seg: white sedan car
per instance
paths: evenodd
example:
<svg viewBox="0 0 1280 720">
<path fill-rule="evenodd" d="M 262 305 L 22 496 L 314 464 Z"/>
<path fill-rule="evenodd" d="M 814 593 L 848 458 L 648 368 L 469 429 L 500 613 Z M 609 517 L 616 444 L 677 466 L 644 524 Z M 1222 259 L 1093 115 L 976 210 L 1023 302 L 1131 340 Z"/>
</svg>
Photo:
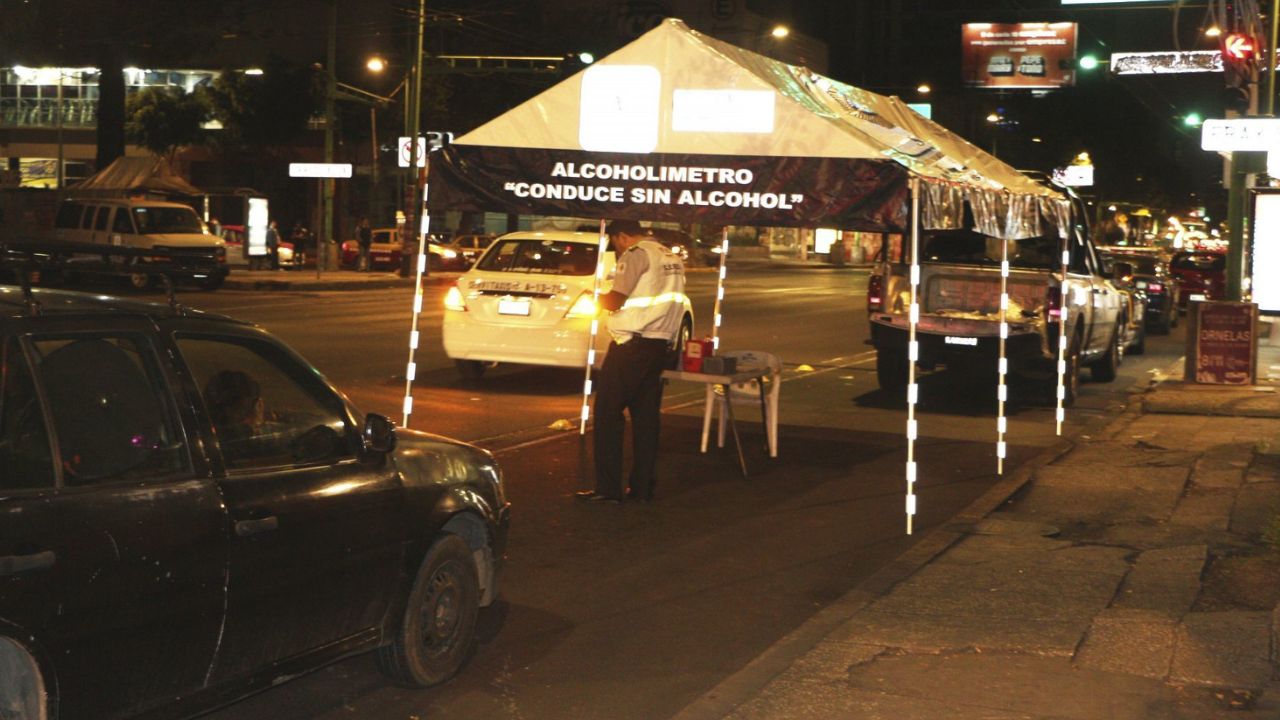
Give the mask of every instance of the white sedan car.
<svg viewBox="0 0 1280 720">
<path fill-rule="evenodd" d="M 585 367 L 592 319 L 598 315 L 592 292 L 599 237 L 596 233 L 553 231 L 532 231 L 507 234 L 494 240 L 476 264 L 446 293 L 443 332 L 443 347 L 464 378 L 479 379 L 488 367 L 499 362 L 568 367 Z M 601 295 L 610 289 L 616 260 L 614 251 L 606 250 Z M 610 340 L 602 313 L 596 341 L 598 365 Z M 693 313 L 686 299 L 685 318 L 680 338 L 682 342 L 692 335 Z"/>
</svg>

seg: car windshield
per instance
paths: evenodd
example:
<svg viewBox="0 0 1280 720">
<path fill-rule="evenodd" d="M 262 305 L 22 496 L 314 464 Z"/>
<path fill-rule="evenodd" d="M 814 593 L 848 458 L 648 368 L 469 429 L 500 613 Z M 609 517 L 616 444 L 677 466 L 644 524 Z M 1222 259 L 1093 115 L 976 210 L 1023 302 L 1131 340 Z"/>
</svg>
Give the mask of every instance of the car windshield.
<svg viewBox="0 0 1280 720">
<path fill-rule="evenodd" d="M 1177 269 L 1205 272 L 1219 272 L 1225 270 L 1226 255 L 1201 253 L 1202 254 L 1189 254 L 1180 256 L 1174 259 L 1172 266 Z"/>
<path fill-rule="evenodd" d="M 192 209 L 184 207 L 153 207 L 138 207 L 133 209 L 133 214 L 138 231 L 143 234 L 183 233 L 202 234 L 204 229 L 198 217 Z"/>
<path fill-rule="evenodd" d="M 595 244 L 534 239 L 504 239 L 494 243 L 476 267 L 480 270 L 490 271 L 565 275 L 589 275 L 595 271 L 597 248 Z"/>
<path fill-rule="evenodd" d="M 927 263 L 967 264 L 976 265 L 999 265 L 1002 255 L 1001 240 L 976 233 L 971 230 L 930 231 L 923 239 L 921 261 Z M 1011 267 L 1034 268 L 1057 268 L 1061 261 L 1061 240 L 1050 235 L 1009 241 L 1009 259 Z"/>
</svg>

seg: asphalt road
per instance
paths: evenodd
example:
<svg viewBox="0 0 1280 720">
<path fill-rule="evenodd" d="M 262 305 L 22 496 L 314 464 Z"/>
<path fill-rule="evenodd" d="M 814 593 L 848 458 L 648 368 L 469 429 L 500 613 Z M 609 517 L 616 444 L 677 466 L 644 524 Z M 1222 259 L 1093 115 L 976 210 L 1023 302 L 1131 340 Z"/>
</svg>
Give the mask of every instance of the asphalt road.
<svg viewBox="0 0 1280 720">
<path fill-rule="evenodd" d="M 397 688 L 380 678 L 370 657 L 352 658 L 210 714 L 217 720 L 457 717 L 534 720 L 570 718 L 669 718 L 915 542 L 903 533 L 902 479 L 904 412 L 900 402 L 877 392 L 863 308 L 866 274 L 847 270 L 744 270 L 732 273 L 724 308 L 723 347 L 774 350 L 785 361 L 783 450 L 776 461 L 766 459 L 754 428 L 744 434 L 752 477 L 744 482 L 726 455 L 697 453 L 701 390 L 673 383 L 666 395 L 659 497 L 651 506 L 587 507 L 568 498 L 582 483 L 582 456 L 576 433 L 546 430 L 552 420 L 577 416 L 581 371 L 501 367 L 477 382 L 461 381 L 439 349 L 439 310 L 425 318 L 413 426 L 474 441 L 495 451 L 506 470 L 513 522 L 502 602 L 482 614 L 482 640 L 469 666 L 448 684 L 424 692 Z M 409 294 L 403 290 L 296 294 L 253 292 L 183 293 L 183 302 L 259 322 L 309 358 L 362 408 L 397 417 L 403 391 Z M 920 445 L 923 507 L 916 526 L 923 532 L 942 523 L 992 485 L 994 389 L 941 372 L 921 380 L 925 429 Z M 1168 366 L 1181 352 L 1181 330 L 1168 338 L 1150 337 L 1147 356 L 1127 359 L 1115 384 L 1083 383 L 1079 405 L 1069 416 L 1068 433 L 1118 400 L 1151 369 Z M 1051 405 L 1015 406 L 1010 422 L 1010 469 L 1053 442 Z M 702 330 L 708 327 L 715 277 L 695 274 L 690 285 Z"/>
</svg>

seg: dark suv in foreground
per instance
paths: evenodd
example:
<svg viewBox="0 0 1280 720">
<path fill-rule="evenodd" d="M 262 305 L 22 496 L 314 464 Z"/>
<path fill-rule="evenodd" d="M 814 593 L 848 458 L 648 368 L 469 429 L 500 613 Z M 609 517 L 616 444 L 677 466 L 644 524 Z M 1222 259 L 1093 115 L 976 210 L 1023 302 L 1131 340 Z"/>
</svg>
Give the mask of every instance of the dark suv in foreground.
<svg viewBox="0 0 1280 720">
<path fill-rule="evenodd" d="M 179 717 L 219 705 L 345 656 L 375 649 L 381 668 L 404 685 L 425 686 L 445 681 L 459 670 L 473 649 L 478 608 L 495 600 L 509 514 L 499 468 L 489 453 L 457 441 L 395 428 L 379 414 L 363 416 L 303 358 L 255 326 L 173 305 L 152 305 L 66 292 L 31 292 L 0 285 L 0 718 Z"/>
</svg>

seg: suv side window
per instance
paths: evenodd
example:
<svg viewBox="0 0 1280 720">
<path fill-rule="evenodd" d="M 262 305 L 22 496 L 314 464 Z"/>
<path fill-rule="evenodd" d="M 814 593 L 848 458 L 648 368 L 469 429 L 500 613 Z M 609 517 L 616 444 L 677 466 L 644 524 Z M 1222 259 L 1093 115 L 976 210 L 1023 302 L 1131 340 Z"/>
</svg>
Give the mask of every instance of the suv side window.
<svg viewBox="0 0 1280 720">
<path fill-rule="evenodd" d="M 112 233 L 135 234 L 129 214 L 124 208 L 120 208 L 115 214 L 112 223 Z"/>
<path fill-rule="evenodd" d="M 61 229 L 77 229 L 80 227 L 81 219 L 84 209 L 84 205 L 76 202 L 65 202 L 59 207 L 55 221 L 55 227 Z"/>
<path fill-rule="evenodd" d="M 355 435 L 347 425 L 343 401 L 324 384 L 316 373 L 272 343 L 246 338 L 178 335 L 177 344 L 201 395 L 228 471 L 294 467 L 331 462 L 355 456 Z"/>
<path fill-rule="evenodd" d="M 123 480 L 156 480 L 190 468 L 189 460 L 169 392 L 150 344 L 144 337 L 132 335 L 78 335 L 31 338 L 37 358 L 37 373 L 47 399 L 56 434 L 65 484 L 73 486 Z"/>
<path fill-rule="evenodd" d="M 99 231 L 106 230 L 108 223 L 108 218 L 112 209 L 110 206 L 103 206 L 98 208 L 94 224 L 94 229 Z"/>
<path fill-rule="evenodd" d="M 54 468 L 42 409 L 31 374 L 19 342 L 16 338 L 8 338 L 0 348 L 0 491 L 53 488 L 55 483 Z"/>
</svg>

